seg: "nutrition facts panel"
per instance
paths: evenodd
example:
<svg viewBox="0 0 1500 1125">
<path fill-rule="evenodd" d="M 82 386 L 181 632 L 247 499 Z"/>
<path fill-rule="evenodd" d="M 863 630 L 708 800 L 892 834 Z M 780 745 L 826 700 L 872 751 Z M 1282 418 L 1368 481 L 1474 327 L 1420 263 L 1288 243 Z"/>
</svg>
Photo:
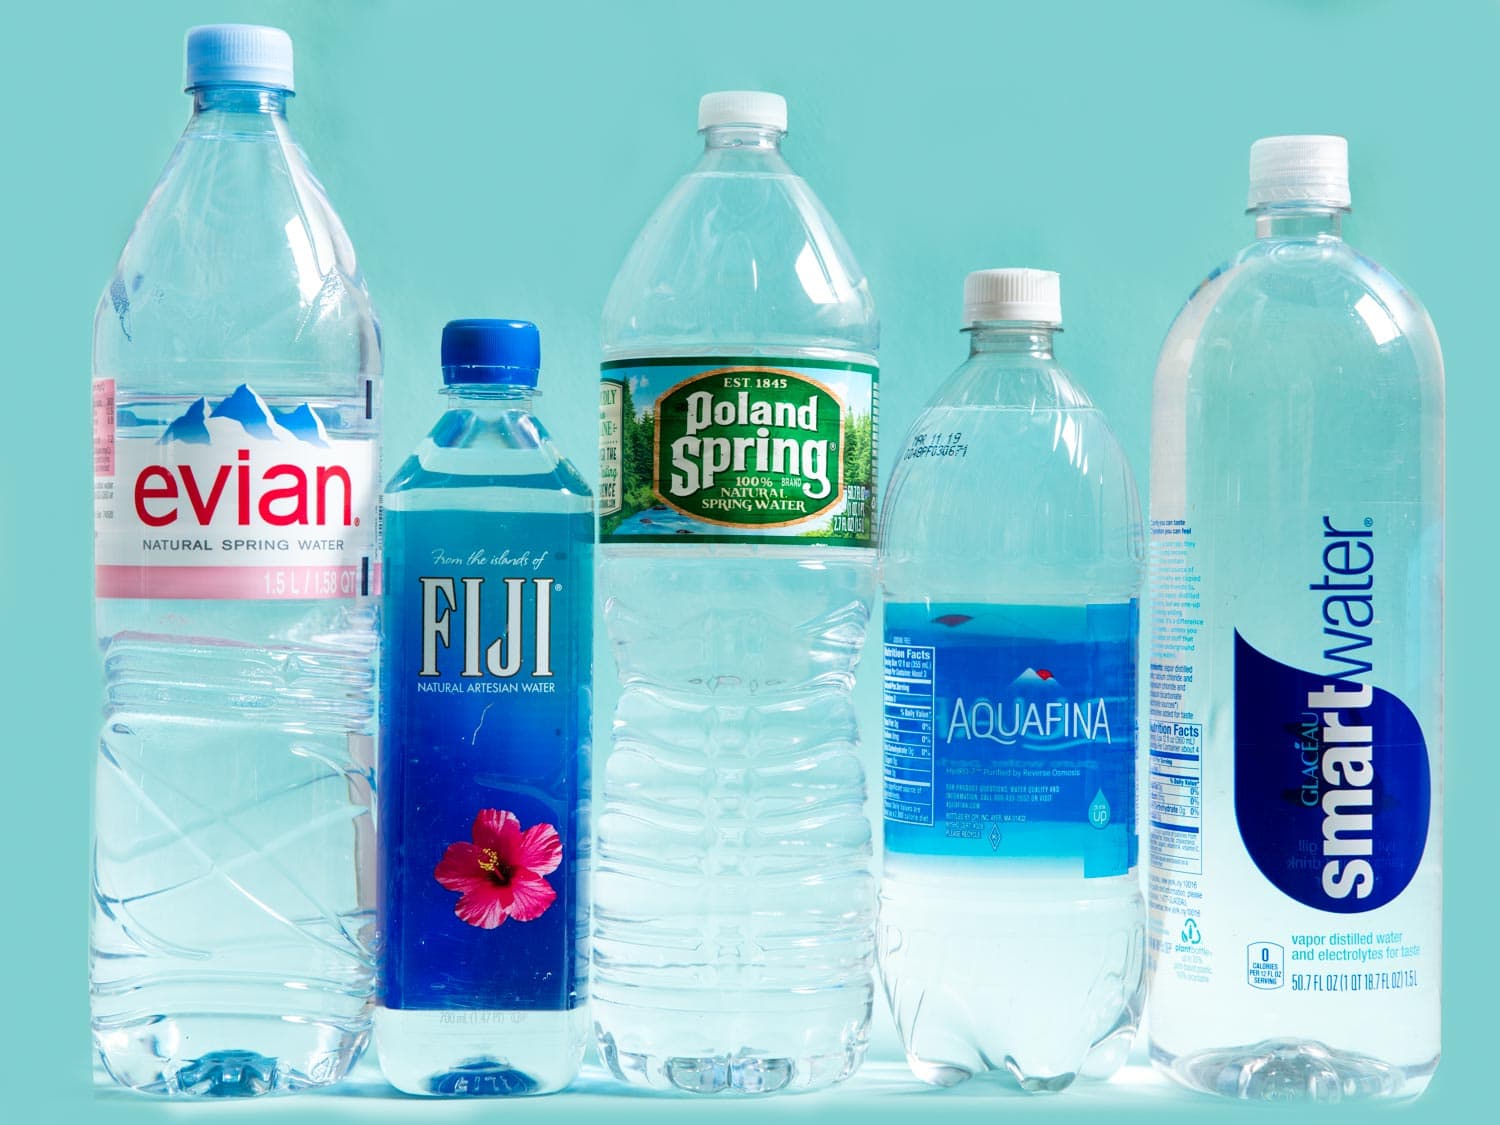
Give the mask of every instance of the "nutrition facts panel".
<svg viewBox="0 0 1500 1125">
<path fill-rule="evenodd" d="M 887 820 L 918 825 L 933 825 L 934 648 L 886 643 L 884 650 L 884 701 L 883 724 L 884 762 L 884 815 Z"/>
<path fill-rule="evenodd" d="M 1202 813 L 1202 731 L 1201 724 L 1153 719 L 1150 726 L 1150 806 L 1152 863 L 1156 868 L 1187 873 L 1202 873 L 1201 831 Z"/>
</svg>

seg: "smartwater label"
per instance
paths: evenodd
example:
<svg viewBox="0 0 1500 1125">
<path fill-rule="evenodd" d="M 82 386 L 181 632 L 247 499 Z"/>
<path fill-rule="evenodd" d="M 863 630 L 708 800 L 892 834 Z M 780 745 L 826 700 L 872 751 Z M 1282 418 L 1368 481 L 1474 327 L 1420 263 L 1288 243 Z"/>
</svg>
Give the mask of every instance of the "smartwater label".
<svg viewBox="0 0 1500 1125">
<path fill-rule="evenodd" d="M 1137 605 L 1133 602 L 1070 607 L 908 603 L 887 604 L 885 611 L 884 784 L 886 849 L 907 854 L 980 858 L 1029 871 L 1101 877 L 1124 874 L 1135 866 L 1137 855 L 1134 790 Z"/>
<path fill-rule="evenodd" d="M 1244 847 L 1264 877 L 1293 900 L 1318 910 L 1344 914 L 1369 912 L 1396 899 L 1415 878 L 1427 843 L 1432 789 L 1428 749 L 1417 718 L 1403 700 L 1378 685 L 1391 658 L 1375 641 L 1379 599 L 1395 599 L 1378 579 L 1386 553 L 1373 518 L 1352 513 L 1323 519 L 1307 570 L 1312 600 L 1304 615 L 1304 632 L 1315 638 L 1321 657 L 1315 669 L 1301 669 L 1258 650 L 1245 636 L 1256 629 L 1248 622 L 1234 636 L 1234 695 L 1235 813 Z"/>
<path fill-rule="evenodd" d="M 600 396 L 600 539 L 612 542 L 677 542 L 689 537 L 727 542 L 798 541 L 807 544 L 871 547 L 874 539 L 878 395 L 876 366 L 841 361 L 755 357 L 667 357 L 604 363 Z"/>
<path fill-rule="evenodd" d="M 94 386 L 94 431 L 96 594 L 103 598 L 278 599 L 360 598 L 380 593 L 378 542 L 379 456 L 375 438 L 332 438 L 318 412 L 305 402 L 287 410 L 274 409 L 246 384 L 216 403 L 200 396 L 162 427 L 145 423 L 116 398 L 113 380 L 97 380 Z"/>
<path fill-rule="evenodd" d="M 385 603 L 387 639 L 382 681 L 380 928 L 383 942 L 382 1003 L 393 1009 L 506 1011 L 571 1009 L 586 998 L 586 873 L 591 637 L 592 517 L 585 515 L 396 511 L 388 513 L 389 574 Z"/>
</svg>

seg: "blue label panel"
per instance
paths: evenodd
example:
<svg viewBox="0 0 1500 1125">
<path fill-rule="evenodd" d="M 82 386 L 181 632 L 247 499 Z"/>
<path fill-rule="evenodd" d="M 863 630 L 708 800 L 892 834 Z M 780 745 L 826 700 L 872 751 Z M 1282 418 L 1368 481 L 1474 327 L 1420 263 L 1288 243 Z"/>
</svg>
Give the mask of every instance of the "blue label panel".
<svg viewBox="0 0 1500 1125">
<path fill-rule="evenodd" d="M 566 1010 L 586 1000 L 588 799 L 593 527 L 590 515 L 391 511 L 386 512 L 386 580 L 380 769 L 380 915 L 383 1003 L 392 1009 Z"/>
<path fill-rule="evenodd" d="M 1329 629 L 1337 671 L 1314 673 L 1272 660 L 1235 632 L 1234 702 L 1236 819 L 1245 848 L 1263 875 L 1284 893 L 1306 906 L 1337 913 L 1360 913 L 1387 904 L 1404 890 L 1416 873 L 1425 850 L 1431 801 L 1431 781 L 1427 747 L 1417 720 L 1401 698 L 1350 675 L 1356 669 L 1368 677 L 1370 646 L 1359 633 Z"/>
<path fill-rule="evenodd" d="M 884 770 L 885 846 L 890 853 L 983 858 L 1098 877 L 1126 874 L 1137 862 L 1135 791 L 1137 604 L 1133 602 L 1072 607 L 987 605 L 963 603 L 890 603 L 885 608 Z"/>
</svg>

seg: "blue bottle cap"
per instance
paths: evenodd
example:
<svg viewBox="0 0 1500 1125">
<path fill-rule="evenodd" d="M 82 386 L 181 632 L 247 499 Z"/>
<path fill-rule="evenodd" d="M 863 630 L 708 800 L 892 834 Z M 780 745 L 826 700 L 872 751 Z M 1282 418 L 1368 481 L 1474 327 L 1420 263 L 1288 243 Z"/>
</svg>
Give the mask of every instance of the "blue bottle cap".
<svg viewBox="0 0 1500 1125">
<path fill-rule="evenodd" d="M 290 36 L 279 28 L 240 24 L 216 24 L 193 27 L 188 31 L 186 43 L 186 90 L 206 85 L 238 83 L 267 86 L 293 92 L 293 48 Z"/>
<path fill-rule="evenodd" d="M 533 323 L 525 321 L 475 318 L 450 321 L 442 330 L 441 361 L 445 385 L 469 383 L 507 384 L 535 387 L 540 365 L 539 332 Z"/>
</svg>

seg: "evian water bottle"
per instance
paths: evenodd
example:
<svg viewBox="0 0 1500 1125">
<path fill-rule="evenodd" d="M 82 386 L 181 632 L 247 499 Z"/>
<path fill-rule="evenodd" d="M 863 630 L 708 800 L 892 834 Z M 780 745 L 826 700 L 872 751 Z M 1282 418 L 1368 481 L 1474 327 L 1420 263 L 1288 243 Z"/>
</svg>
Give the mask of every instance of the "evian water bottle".
<svg viewBox="0 0 1500 1125">
<path fill-rule="evenodd" d="M 187 40 L 187 85 L 195 111 L 123 253 L 96 313 L 93 360 L 97 624 L 107 680 L 95 786 L 91 980 L 94 1041 L 107 1072 L 126 1086 L 173 1095 L 249 1095 L 336 1082 L 368 1039 L 372 989 L 370 825 L 378 531 L 378 328 L 347 237 L 288 129 L 286 109 L 292 94 L 291 40 L 279 29 L 224 25 L 192 29 Z"/>
<path fill-rule="evenodd" d="M 1423 1090 L 1438 1059 L 1441 950 L 1443 371 L 1437 338 L 1423 306 L 1394 277 L 1344 243 L 1339 226 L 1350 203 L 1346 142 L 1341 137 L 1293 136 L 1258 140 L 1250 154 L 1250 205 L 1258 238 L 1199 286 L 1168 333 L 1156 375 L 1152 466 L 1150 732 L 1152 1054 L 1158 1065 L 1188 1085 L 1233 1096 L 1283 1100 L 1405 1095 Z"/>
</svg>

